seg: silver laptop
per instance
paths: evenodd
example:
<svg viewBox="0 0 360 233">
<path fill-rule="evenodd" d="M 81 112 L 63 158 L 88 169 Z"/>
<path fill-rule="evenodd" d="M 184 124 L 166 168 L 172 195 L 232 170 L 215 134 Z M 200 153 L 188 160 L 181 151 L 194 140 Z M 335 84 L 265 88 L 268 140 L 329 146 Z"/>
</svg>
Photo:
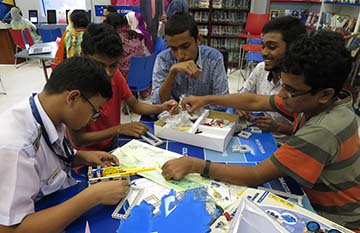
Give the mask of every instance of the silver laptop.
<svg viewBox="0 0 360 233">
<path fill-rule="evenodd" d="M 30 47 L 28 51 L 28 54 L 31 55 L 44 54 L 51 53 L 52 51 L 51 47 Z"/>
</svg>

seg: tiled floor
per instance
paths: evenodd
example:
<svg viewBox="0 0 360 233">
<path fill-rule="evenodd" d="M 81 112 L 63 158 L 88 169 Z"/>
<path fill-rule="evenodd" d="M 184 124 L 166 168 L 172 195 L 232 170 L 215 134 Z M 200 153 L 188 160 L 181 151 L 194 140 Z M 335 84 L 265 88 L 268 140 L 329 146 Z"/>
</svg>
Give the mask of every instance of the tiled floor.
<svg viewBox="0 0 360 233">
<path fill-rule="evenodd" d="M 45 79 L 43 71 L 39 64 L 37 60 L 33 60 L 28 63 L 16 69 L 14 65 L 0 65 L 0 77 L 4 85 L 7 94 L 5 95 L 0 94 L 0 113 L 7 109 L 15 103 L 25 98 L 29 97 L 32 93 L 36 92 L 40 92 L 45 84 Z M 239 70 L 229 74 L 229 85 L 231 93 L 236 92 L 238 86 L 242 84 L 242 79 L 239 79 Z M 122 122 L 126 122 L 130 120 L 129 116 L 122 115 Z M 139 119 L 139 115 L 136 114 L 132 114 L 133 121 Z M 52 70 L 48 69 L 49 76 Z M 0 84 L 0 92 L 2 92 L 2 88 Z"/>
<path fill-rule="evenodd" d="M 45 77 L 43 71 L 40 67 L 38 62 L 34 60 L 16 69 L 14 65 L 0 65 L 0 77 L 4 86 L 5 90 L 7 94 L 5 95 L 0 94 L 0 112 L 2 112 L 14 104 L 22 99 L 30 96 L 33 92 L 37 92 L 41 91 L 45 83 Z M 4 91 L 0 85 L 0 92 Z"/>
</svg>

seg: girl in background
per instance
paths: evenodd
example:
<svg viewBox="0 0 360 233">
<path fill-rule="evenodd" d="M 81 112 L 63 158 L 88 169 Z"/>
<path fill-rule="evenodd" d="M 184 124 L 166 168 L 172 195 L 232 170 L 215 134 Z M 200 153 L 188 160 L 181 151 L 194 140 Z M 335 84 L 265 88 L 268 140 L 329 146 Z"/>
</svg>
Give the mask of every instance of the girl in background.
<svg viewBox="0 0 360 233">
<path fill-rule="evenodd" d="M 56 65 L 62 62 L 64 59 L 80 55 L 81 51 L 81 45 L 83 33 L 89 23 L 89 16 L 87 12 L 83 10 L 75 10 L 73 11 L 69 11 L 68 16 L 68 20 L 69 24 L 60 41 L 58 49 L 56 54 L 54 63 Z"/>
</svg>

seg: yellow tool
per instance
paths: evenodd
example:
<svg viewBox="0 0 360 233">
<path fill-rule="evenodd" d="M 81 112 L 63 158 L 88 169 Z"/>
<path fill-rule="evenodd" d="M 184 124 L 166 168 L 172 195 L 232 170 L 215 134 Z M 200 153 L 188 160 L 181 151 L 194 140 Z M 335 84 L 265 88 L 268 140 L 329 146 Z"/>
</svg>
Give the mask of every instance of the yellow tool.
<svg viewBox="0 0 360 233">
<path fill-rule="evenodd" d="M 103 169 L 102 175 L 103 177 L 110 176 L 118 175 L 121 176 L 127 176 L 136 175 L 136 174 L 141 172 L 154 170 L 157 168 L 155 167 L 137 167 L 131 166 L 133 167 L 121 167 L 123 168 L 117 167 L 108 167 Z"/>
<path fill-rule="evenodd" d="M 102 176 L 110 176 L 116 174 L 120 172 L 119 170 L 123 170 L 116 167 L 107 167 L 103 169 Z"/>
<path fill-rule="evenodd" d="M 147 171 L 156 170 L 156 167 L 142 167 L 144 168 L 131 169 L 127 169 L 129 170 L 120 173 L 121 176 L 129 176 L 136 175 L 138 173 Z"/>
</svg>

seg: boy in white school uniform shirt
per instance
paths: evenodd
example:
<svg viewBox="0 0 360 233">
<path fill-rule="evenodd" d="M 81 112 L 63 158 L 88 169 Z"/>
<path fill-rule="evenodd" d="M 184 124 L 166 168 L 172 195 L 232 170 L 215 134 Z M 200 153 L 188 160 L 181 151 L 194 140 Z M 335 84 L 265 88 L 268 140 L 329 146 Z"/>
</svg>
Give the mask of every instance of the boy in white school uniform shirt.
<svg viewBox="0 0 360 233">
<path fill-rule="evenodd" d="M 301 35 L 306 34 L 306 27 L 300 20 L 291 16 L 280 17 L 275 18 L 265 24 L 262 30 L 263 38 L 263 47 L 261 52 L 264 59 L 264 61 L 258 64 L 244 83 L 242 88 L 240 89 L 240 93 L 252 93 L 260 95 L 274 95 L 278 93 L 281 88 L 280 71 L 281 63 L 286 51 L 290 46 L 293 41 Z M 256 126 L 263 130 L 273 132 L 278 143 L 285 143 L 292 133 L 292 124 L 291 119 L 287 118 L 279 113 L 275 112 L 264 112 L 265 116 L 260 116 L 255 118 L 256 122 Z M 243 111 L 238 111 L 240 116 L 247 116 L 247 114 Z"/>
<path fill-rule="evenodd" d="M 0 229 L 0 233 L 19 232 L 63 232 L 68 225 L 89 209 L 99 204 L 116 204 L 128 192 L 128 181 L 113 181 L 96 184 L 87 188 L 72 198 L 56 206 L 37 212 L 34 209 L 35 202 L 44 196 L 74 184 L 74 180 L 70 175 L 70 166 L 83 164 L 105 166 L 111 163 L 119 164 L 117 158 L 105 152 L 95 151 L 74 151 L 67 143 L 65 136 L 65 128 L 79 129 L 85 126 L 91 119 L 95 120 L 99 114 L 99 109 L 106 100 L 112 96 L 111 84 L 108 79 L 104 68 L 90 58 L 80 57 L 74 57 L 63 61 L 53 72 L 43 91 L 24 100 L 0 115 L 0 163 L 3 167 L 0 171 Z"/>
</svg>

